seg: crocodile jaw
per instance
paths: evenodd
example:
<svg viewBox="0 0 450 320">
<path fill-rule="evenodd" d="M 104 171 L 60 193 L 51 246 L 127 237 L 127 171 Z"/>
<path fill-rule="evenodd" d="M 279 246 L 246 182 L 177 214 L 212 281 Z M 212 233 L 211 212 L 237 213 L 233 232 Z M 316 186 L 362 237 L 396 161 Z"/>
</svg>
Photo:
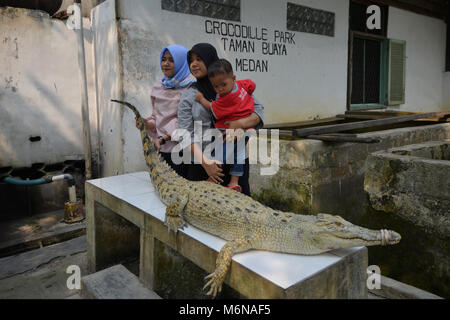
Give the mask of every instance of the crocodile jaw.
<svg viewBox="0 0 450 320">
<path fill-rule="evenodd" d="M 342 247 L 350 247 L 360 245 L 368 246 L 377 245 L 393 245 L 399 243 L 401 239 L 401 235 L 396 232 L 391 230 L 381 229 L 383 230 L 372 230 L 361 228 L 359 228 L 364 230 L 364 232 L 360 233 L 345 235 L 334 235 L 336 242 L 340 242 Z"/>
<path fill-rule="evenodd" d="M 338 216 L 334 216 L 326 214 L 318 214 L 306 234 L 302 233 L 304 242 L 315 252 L 324 252 L 335 249 L 363 246 L 384 245 L 393 245 L 400 242 L 401 237 L 397 232 L 389 230 L 373 230 L 358 226 L 351 223 Z"/>
</svg>

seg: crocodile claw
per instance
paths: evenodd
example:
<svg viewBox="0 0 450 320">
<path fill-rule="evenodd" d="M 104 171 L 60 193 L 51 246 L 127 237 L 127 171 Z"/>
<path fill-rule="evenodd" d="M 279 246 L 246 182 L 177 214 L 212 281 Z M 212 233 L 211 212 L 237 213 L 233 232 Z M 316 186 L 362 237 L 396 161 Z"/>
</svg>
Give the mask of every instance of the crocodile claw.
<svg viewBox="0 0 450 320">
<path fill-rule="evenodd" d="M 182 218 L 178 216 L 176 217 L 172 217 L 168 216 L 170 217 L 166 217 L 165 221 L 165 225 L 168 227 L 168 231 L 170 234 L 170 230 L 173 230 L 175 234 L 177 233 L 178 229 L 183 229 L 185 222 Z"/>
<path fill-rule="evenodd" d="M 223 279 L 214 272 L 210 274 L 204 278 L 205 280 L 211 278 L 205 285 L 203 288 L 204 291 L 208 286 L 210 286 L 210 290 L 205 294 L 207 295 L 211 295 L 214 297 L 216 297 L 217 293 L 220 292 L 221 292 L 222 288 Z"/>
</svg>

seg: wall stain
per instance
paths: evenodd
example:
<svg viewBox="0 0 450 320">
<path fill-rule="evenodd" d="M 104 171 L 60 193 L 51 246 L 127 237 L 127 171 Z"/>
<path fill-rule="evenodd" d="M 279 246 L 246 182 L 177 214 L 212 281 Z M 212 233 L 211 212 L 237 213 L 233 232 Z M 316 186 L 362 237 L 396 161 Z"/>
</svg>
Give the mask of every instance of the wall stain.
<svg viewBox="0 0 450 320">
<path fill-rule="evenodd" d="M 19 51 L 18 44 L 18 40 L 16 37 L 14 40 L 15 48 L 15 52 L 14 56 L 17 60 L 19 57 Z"/>
<path fill-rule="evenodd" d="M 18 59 L 19 57 L 19 51 L 18 38 L 11 39 L 10 37 L 5 37 L 2 41 L 2 43 L 6 46 L 8 46 L 10 51 L 15 59 Z"/>
<path fill-rule="evenodd" d="M 16 92 L 17 90 L 18 85 L 17 80 L 14 84 L 14 80 L 12 76 L 3 78 L 5 79 L 5 85 L 4 89 L 11 89 L 12 92 Z"/>
</svg>

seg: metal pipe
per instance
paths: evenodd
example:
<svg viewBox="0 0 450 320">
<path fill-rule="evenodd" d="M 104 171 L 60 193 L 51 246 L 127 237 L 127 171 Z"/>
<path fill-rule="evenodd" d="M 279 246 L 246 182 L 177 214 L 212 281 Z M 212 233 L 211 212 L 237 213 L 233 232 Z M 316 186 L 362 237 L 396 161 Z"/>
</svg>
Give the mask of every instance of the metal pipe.
<svg viewBox="0 0 450 320">
<path fill-rule="evenodd" d="M 68 179 L 68 183 L 69 189 L 68 187 L 69 195 L 69 201 L 72 202 L 76 202 L 76 198 L 75 181 L 73 178 L 70 174 L 65 174 L 61 175 L 52 177 L 52 181 L 55 181 L 64 179 Z"/>
<path fill-rule="evenodd" d="M 68 180 L 68 185 L 71 186 L 75 185 L 75 181 L 72 175 L 67 173 L 65 174 L 64 174 L 56 176 L 52 176 L 50 177 L 51 181 L 56 181 L 65 179 Z"/>
<path fill-rule="evenodd" d="M 90 131 L 89 110 L 88 100 L 87 79 L 86 74 L 85 51 L 84 42 L 83 23 L 82 13 L 81 0 L 77 0 L 74 5 L 79 7 L 78 16 L 77 18 L 79 23 L 77 24 L 80 26 L 79 30 L 75 30 L 77 35 L 78 45 L 78 61 L 80 70 L 81 86 L 81 96 L 82 106 L 81 104 L 82 118 L 83 140 L 85 159 L 85 172 L 86 180 L 92 179 L 92 162 L 91 139 Z"/>
<path fill-rule="evenodd" d="M 11 177 L 6 177 L 1 180 L 4 181 L 4 182 L 16 185 L 22 185 L 26 186 L 37 185 L 48 183 L 48 181 L 44 178 L 29 180 L 16 179 Z"/>
</svg>

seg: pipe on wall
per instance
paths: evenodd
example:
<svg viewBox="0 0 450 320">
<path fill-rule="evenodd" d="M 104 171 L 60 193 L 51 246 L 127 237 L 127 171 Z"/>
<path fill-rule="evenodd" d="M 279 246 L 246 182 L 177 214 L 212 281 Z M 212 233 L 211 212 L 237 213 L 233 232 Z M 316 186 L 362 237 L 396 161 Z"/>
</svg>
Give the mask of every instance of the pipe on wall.
<svg viewBox="0 0 450 320">
<path fill-rule="evenodd" d="M 27 180 L 19 179 L 9 176 L 2 178 L 0 178 L 0 182 L 3 182 L 11 184 L 25 186 L 27 190 L 28 206 L 28 212 L 31 217 L 31 207 L 28 192 L 28 187 L 31 186 L 44 184 L 62 180 L 67 180 L 68 184 L 69 200 L 70 201 L 65 203 L 65 217 L 64 221 L 69 223 L 78 221 L 84 219 L 84 214 L 82 208 L 82 201 L 76 198 L 75 180 L 71 174 L 61 174 L 63 175 L 49 176 L 37 179 Z"/>
<path fill-rule="evenodd" d="M 91 140 L 90 129 L 89 110 L 88 99 L 87 78 L 86 73 L 85 50 L 84 42 L 83 23 L 83 18 L 81 14 L 82 8 L 81 4 L 81 0 L 76 0 L 74 4 L 79 9 L 77 15 L 76 9 L 73 13 L 77 16 L 74 17 L 79 20 L 78 21 L 79 28 L 75 30 L 77 35 L 78 49 L 78 61 L 80 70 L 81 90 L 81 105 L 83 140 L 84 151 L 85 159 L 85 174 L 86 180 L 92 179 L 92 157 Z"/>
<path fill-rule="evenodd" d="M 8 176 L 1 179 L 0 180 L 7 183 L 16 185 L 20 185 L 28 187 L 29 186 L 39 185 L 61 180 L 67 180 L 68 184 L 69 196 L 69 201 L 75 203 L 76 199 L 75 180 L 71 174 L 64 174 L 60 175 L 54 176 L 49 176 L 37 179 L 27 180 L 19 179 Z"/>
<path fill-rule="evenodd" d="M 19 179 L 8 176 L 1 179 L 4 182 L 16 185 L 30 186 L 43 184 L 50 183 L 54 181 L 63 180 L 67 180 L 68 182 L 69 187 L 75 185 L 75 181 L 72 175 L 68 174 L 64 174 L 60 175 L 54 176 L 49 176 L 37 179 L 27 180 Z"/>
</svg>

